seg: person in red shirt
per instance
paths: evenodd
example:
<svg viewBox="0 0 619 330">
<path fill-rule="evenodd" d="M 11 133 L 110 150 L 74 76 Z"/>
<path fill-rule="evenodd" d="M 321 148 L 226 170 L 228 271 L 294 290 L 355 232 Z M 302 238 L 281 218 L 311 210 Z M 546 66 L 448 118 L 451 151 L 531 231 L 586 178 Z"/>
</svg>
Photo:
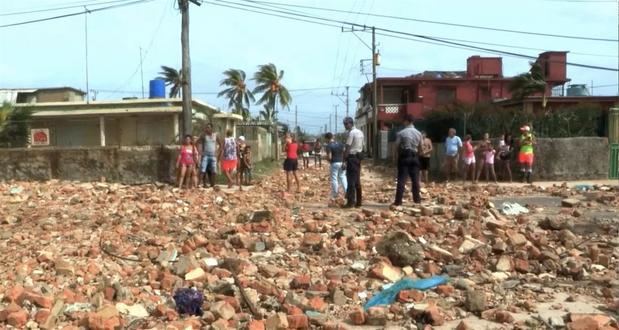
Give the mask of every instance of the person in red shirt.
<svg viewBox="0 0 619 330">
<path fill-rule="evenodd" d="M 303 168 L 305 169 L 309 167 L 309 163 L 311 148 L 310 144 L 305 141 L 302 141 L 302 152 Z"/>
<path fill-rule="evenodd" d="M 301 191 L 299 181 L 297 174 L 298 166 L 298 156 L 299 146 L 295 139 L 294 135 L 289 139 L 287 139 L 284 149 L 286 153 L 286 158 L 283 165 L 286 175 L 287 191 L 290 192 L 291 190 L 291 180 L 293 175 L 296 182 L 297 188 L 297 192 Z"/>
</svg>

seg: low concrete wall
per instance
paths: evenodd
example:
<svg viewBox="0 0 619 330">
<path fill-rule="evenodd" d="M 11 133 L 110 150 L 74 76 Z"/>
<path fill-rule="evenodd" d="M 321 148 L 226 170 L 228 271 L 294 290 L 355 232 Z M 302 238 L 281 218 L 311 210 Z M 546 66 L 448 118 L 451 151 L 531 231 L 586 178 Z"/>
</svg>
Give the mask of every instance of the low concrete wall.
<svg viewBox="0 0 619 330">
<path fill-rule="evenodd" d="M 179 146 L 167 146 L 165 147 L 123 147 L 58 148 L 0 149 L 0 180 L 37 180 L 41 181 L 53 179 L 87 181 L 98 181 L 104 178 L 108 181 L 130 184 L 150 183 L 154 181 L 173 182 L 175 174 L 175 162 Z M 536 158 L 534 169 L 535 180 L 558 180 L 603 179 L 608 178 L 609 168 L 609 146 L 606 138 L 582 137 L 583 138 L 539 139 L 536 148 Z M 435 144 L 431 165 L 431 173 L 434 180 L 443 177 L 440 168 L 444 154 L 443 144 Z M 517 180 L 518 169 L 514 154 L 513 169 Z"/>
<path fill-rule="evenodd" d="M 0 149 L 0 180 L 36 180 L 41 181 L 53 179 L 84 181 L 98 181 L 104 178 L 108 181 L 130 184 L 146 183 L 155 181 L 170 182 L 174 180 L 175 163 L 178 147 L 171 146 L 169 147 L 127 147 L 123 148 L 113 147 L 65 148 Z"/>
<path fill-rule="evenodd" d="M 593 137 L 576 137 L 574 138 L 544 138 L 538 139 L 535 149 L 534 180 L 547 180 L 551 181 L 593 179 L 607 179 L 609 172 L 609 146 L 607 138 Z M 443 143 L 436 143 L 434 148 L 431 160 L 431 174 L 433 178 L 444 178 L 444 173 L 442 168 L 444 156 L 444 147 Z M 511 162 L 514 180 L 519 180 L 519 173 L 520 169 L 517 162 L 517 152 L 513 152 Z M 498 161 L 495 165 L 498 175 L 501 169 Z M 459 165 L 463 165 L 460 160 Z"/>
</svg>

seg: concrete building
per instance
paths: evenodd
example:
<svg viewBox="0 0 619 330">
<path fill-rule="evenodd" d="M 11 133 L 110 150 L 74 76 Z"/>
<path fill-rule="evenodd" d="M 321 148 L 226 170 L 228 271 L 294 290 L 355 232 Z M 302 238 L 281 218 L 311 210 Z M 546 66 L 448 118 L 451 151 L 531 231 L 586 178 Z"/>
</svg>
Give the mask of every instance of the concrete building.
<svg viewBox="0 0 619 330">
<path fill-rule="evenodd" d="M 86 93 L 78 89 L 70 87 L 53 87 L 51 88 L 17 89 L 0 89 L 0 103 L 7 102 L 13 104 L 36 103 L 63 102 L 76 102 L 84 100 Z"/>
<path fill-rule="evenodd" d="M 508 88 L 514 77 L 504 77 L 503 72 L 502 57 L 488 57 L 472 56 L 467 59 L 466 71 L 427 71 L 414 75 L 402 77 L 381 77 L 376 79 L 377 89 L 377 118 L 379 131 L 390 129 L 398 125 L 405 114 L 410 114 L 417 118 L 423 118 L 426 113 L 442 106 L 456 103 L 469 104 L 484 102 L 491 102 L 512 98 Z M 536 61 L 543 69 L 547 85 L 546 96 L 551 96 L 553 88 L 563 85 L 570 80 L 566 76 L 566 60 L 567 52 L 558 51 L 540 53 Z M 368 83 L 361 88 L 356 115 L 357 126 L 366 133 L 368 147 L 373 146 L 373 138 L 379 133 L 373 131 L 374 112 L 372 108 L 372 83 Z M 523 71 L 529 70 L 528 66 Z"/>
<path fill-rule="evenodd" d="M 182 99 L 130 99 L 114 101 L 69 102 L 15 103 L 14 107 L 30 107 L 33 111 L 31 127 L 38 136 L 36 140 L 40 142 L 43 138 L 41 134 L 48 134 L 47 143 L 37 143 L 42 145 L 70 147 L 81 146 L 129 146 L 166 145 L 178 143 L 182 113 Z M 223 132 L 227 129 L 235 130 L 235 123 L 243 119 L 239 115 L 223 113 L 214 107 L 198 100 L 194 100 L 192 104 L 195 113 L 208 114 L 212 119 L 216 130 Z"/>
</svg>

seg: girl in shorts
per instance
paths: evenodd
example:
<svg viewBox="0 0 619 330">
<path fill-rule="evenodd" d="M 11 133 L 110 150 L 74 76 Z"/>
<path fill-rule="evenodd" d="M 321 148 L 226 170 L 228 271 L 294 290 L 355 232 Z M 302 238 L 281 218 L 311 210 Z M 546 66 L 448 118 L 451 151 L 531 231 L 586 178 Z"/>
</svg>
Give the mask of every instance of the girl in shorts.
<svg viewBox="0 0 619 330">
<path fill-rule="evenodd" d="M 509 133 L 505 133 L 499 142 L 498 153 L 498 158 L 501 162 L 501 167 L 505 173 L 506 172 L 510 183 L 512 182 L 511 161 L 513 141 L 512 135 Z"/>
<path fill-rule="evenodd" d="M 466 135 L 464 140 L 463 147 L 463 153 L 464 171 L 463 182 L 464 184 L 469 176 L 470 176 L 472 182 L 475 182 L 475 149 L 471 142 L 472 138 L 471 135 Z"/>
<path fill-rule="evenodd" d="M 179 154 L 176 161 L 176 165 L 179 173 L 178 178 L 178 187 L 182 188 L 184 182 L 186 182 L 188 186 L 193 186 L 192 180 L 196 166 L 198 162 L 198 152 L 196 148 L 193 143 L 193 137 L 190 135 L 186 135 L 183 140 L 183 144 L 181 146 Z"/>
</svg>

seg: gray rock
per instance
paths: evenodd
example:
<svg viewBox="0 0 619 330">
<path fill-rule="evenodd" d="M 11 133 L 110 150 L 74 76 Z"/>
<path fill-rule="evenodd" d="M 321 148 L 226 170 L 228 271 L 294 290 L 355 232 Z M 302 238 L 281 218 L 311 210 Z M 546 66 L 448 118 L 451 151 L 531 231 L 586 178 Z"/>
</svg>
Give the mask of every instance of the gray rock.
<svg viewBox="0 0 619 330">
<path fill-rule="evenodd" d="M 421 246 L 414 242 L 410 235 L 405 232 L 398 231 L 387 235 L 376 245 L 376 249 L 379 254 L 383 256 L 388 257 L 393 265 L 401 267 L 412 265 L 420 261 L 425 257 Z"/>
<path fill-rule="evenodd" d="M 474 313 L 480 313 L 486 310 L 486 303 L 487 305 L 485 293 L 483 291 L 469 290 L 466 293 L 464 306 L 467 311 Z"/>
</svg>

